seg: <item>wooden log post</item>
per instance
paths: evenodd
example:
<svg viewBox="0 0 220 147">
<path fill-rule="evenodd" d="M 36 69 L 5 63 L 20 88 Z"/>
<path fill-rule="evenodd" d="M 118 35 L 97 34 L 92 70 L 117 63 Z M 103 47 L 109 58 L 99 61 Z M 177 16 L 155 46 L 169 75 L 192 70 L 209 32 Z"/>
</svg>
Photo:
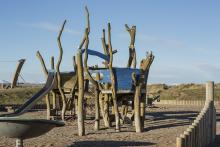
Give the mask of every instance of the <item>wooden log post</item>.
<svg viewBox="0 0 220 147">
<path fill-rule="evenodd" d="M 51 113 L 50 100 L 50 93 L 48 94 L 46 94 L 46 99 L 47 113 L 47 119 L 50 120 L 51 118 Z"/>
<path fill-rule="evenodd" d="M 214 82 L 212 81 L 210 81 L 206 83 L 206 100 L 210 100 L 213 101 L 214 99 Z"/>
<path fill-rule="evenodd" d="M 43 70 L 43 72 L 45 76 L 46 79 L 48 75 L 48 70 L 47 69 L 43 58 L 40 52 L 41 51 L 37 51 L 36 55 L 40 62 Z M 48 94 L 50 93 L 46 94 L 45 99 L 47 110 L 47 119 L 50 120 L 51 118 L 51 114 L 50 99 L 50 94 Z"/>
<path fill-rule="evenodd" d="M 184 140 L 185 142 L 184 138 L 180 137 L 177 137 L 176 140 L 176 147 L 185 147 L 185 145 Z"/>
<path fill-rule="evenodd" d="M 20 59 L 18 62 L 14 75 L 12 80 L 11 87 L 12 88 L 16 87 L 17 85 L 18 78 L 20 74 L 22 67 L 25 61 L 25 59 Z"/>
<path fill-rule="evenodd" d="M 104 120 L 104 96 L 101 92 L 99 95 L 99 100 L 100 110 L 103 118 Z"/>
<path fill-rule="evenodd" d="M 190 142 L 190 136 L 188 131 L 184 131 L 185 139 L 185 147 L 190 147 L 190 144 L 189 146 Z"/>
<path fill-rule="evenodd" d="M 86 16 L 87 24 L 87 25 L 85 29 L 84 36 L 81 43 L 79 47 L 79 49 L 82 49 L 83 45 L 85 50 L 84 57 L 84 67 L 87 78 L 88 76 L 89 82 L 91 82 L 92 83 L 95 89 L 95 111 L 96 109 L 95 114 L 95 124 L 94 128 L 95 130 L 99 130 L 100 118 L 99 101 L 99 91 L 100 93 L 98 82 L 95 80 L 94 80 L 89 71 L 89 68 L 87 63 L 88 61 L 88 53 L 89 39 L 90 27 L 89 12 L 87 7 L 85 7 Z"/>
<path fill-rule="evenodd" d="M 95 130 L 99 130 L 100 124 L 100 110 L 99 107 L 100 109 L 99 104 L 99 98 L 100 92 L 98 88 L 98 84 L 95 91 L 95 123 L 94 128 Z M 96 75 L 96 79 L 97 81 L 100 80 L 100 75 L 98 72 Z"/>
<path fill-rule="evenodd" d="M 57 83 L 60 95 L 61 95 L 62 101 L 62 109 L 61 116 L 62 120 L 65 120 L 65 114 L 67 106 L 67 103 L 66 96 L 65 96 L 63 87 L 61 85 L 62 81 L 60 73 L 60 66 L 62 59 L 63 54 L 63 50 L 61 42 L 61 36 L 63 32 L 65 24 L 66 24 L 66 19 L 63 23 L 63 24 L 61 28 L 58 36 L 57 39 L 59 50 L 59 57 L 56 65 L 57 77 Z"/>
<path fill-rule="evenodd" d="M 47 78 L 48 74 L 48 70 L 47 69 L 43 58 L 40 52 L 41 51 L 37 51 L 36 55 L 39 60 L 41 64 L 41 65 L 45 78 Z"/>
<path fill-rule="evenodd" d="M 105 127 L 109 128 L 110 126 L 109 111 L 109 95 L 107 94 L 105 94 L 104 97 L 103 109 L 104 113 L 103 115 L 104 125 Z M 104 87 L 106 90 L 109 89 L 109 85 L 107 82 L 104 86 Z"/>
<path fill-rule="evenodd" d="M 125 23 L 125 27 L 128 32 L 130 36 L 130 40 L 129 51 L 129 57 L 127 65 L 127 67 L 131 67 L 132 65 L 133 62 L 133 68 L 136 68 L 136 57 L 135 44 L 136 28 L 136 26 L 132 26 L 131 28 L 126 24 Z"/>
<path fill-rule="evenodd" d="M 50 100 L 50 94 L 49 92 L 46 96 L 47 113 L 47 118 L 48 120 L 53 119 L 55 118 L 51 118 L 51 107 L 50 103 L 51 105 Z M 45 76 L 48 75 L 48 70 L 47 70 L 43 59 L 39 51 L 37 52 L 37 56 L 40 56 L 37 58 L 39 58 L 43 67 L 43 70 L 45 74 Z M 53 98 L 52 96 L 53 102 L 53 108 L 55 107 L 55 103 L 56 99 L 55 94 L 52 90 L 52 94 Z M 54 58 L 52 55 L 51 60 L 51 69 L 55 70 L 54 69 Z"/>
<path fill-rule="evenodd" d="M 103 113 L 104 126 L 108 128 L 111 126 L 112 122 L 109 121 L 111 121 L 110 118 L 109 107 L 110 95 L 106 93 L 105 95 L 104 93 L 104 98 L 102 107 L 103 109 L 102 115 Z M 101 39 L 103 48 L 105 55 L 110 56 L 109 47 L 109 46 L 106 42 L 105 33 L 105 29 L 101 30 L 104 32 L 102 33 L 103 35 Z M 104 89 L 107 90 L 112 87 L 108 84 L 110 83 L 105 83 L 104 85 Z M 107 61 L 103 61 L 105 62 L 103 63 L 106 68 L 109 68 L 109 63 Z M 112 110 L 113 113 L 114 109 L 114 107 Z"/>
<path fill-rule="evenodd" d="M 206 145 L 207 143 L 207 107 L 208 107 L 206 102 L 204 111 L 203 124 L 203 129 L 204 133 L 203 131 L 204 135 L 204 143 L 202 144 Z"/>
<path fill-rule="evenodd" d="M 192 147 L 192 140 L 193 142 L 192 137 L 192 129 L 191 128 L 187 128 L 187 132 L 189 133 L 189 138 L 188 142 L 189 140 L 188 145 L 190 147 Z"/>
<path fill-rule="evenodd" d="M 204 147 L 206 143 L 206 130 L 205 132 L 206 126 L 204 125 L 206 125 L 205 112 L 202 118 L 202 128 L 203 136 L 202 143 Z"/>
<path fill-rule="evenodd" d="M 121 113 L 121 115 L 123 123 L 126 123 L 124 121 L 128 111 L 128 101 L 126 100 L 122 100 Z"/>
<path fill-rule="evenodd" d="M 140 110 L 141 124 L 141 129 L 143 132 L 144 128 L 145 114 L 146 109 L 145 111 L 146 105 L 146 97 L 144 96 L 147 96 L 142 93 L 141 94 L 141 95 L 140 99 L 141 97 L 140 102 Z M 144 88 L 144 85 L 143 86 Z"/>
<path fill-rule="evenodd" d="M 210 144 L 211 143 L 212 133 L 212 125 L 211 121 L 212 123 L 211 112 L 211 104 L 210 102 L 207 112 L 207 144 Z"/>
<path fill-rule="evenodd" d="M 205 139 L 204 132 L 204 120 L 203 122 L 204 112 L 203 115 L 202 113 L 199 121 L 200 123 L 200 132 L 201 130 L 200 134 L 201 136 L 200 141 L 200 145 L 203 146 L 204 142 L 204 137 Z"/>
<path fill-rule="evenodd" d="M 213 128 L 212 142 L 214 142 L 216 137 L 216 110 L 214 106 L 213 107 L 213 126 L 212 130 Z"/>
<path fill-rule="evenodd" d="M 215 118 L 216 116 L 215 112 L 214 99 L 214 82 L 212 81 L 208 81 L 206 84 L 206 100 L 209 100 L 211 104 L 210 105 L 210 119 L 211 117 L 210 122 L 211 131 L 210 134 L 211 134 L 210 138 L 210 142 L 213 142 L 215 139 L 216 133 L 215 135 L 216 129 L 216 122 Z"/>
<path fill-rule="evenodd" d="M 139 84 L 140 85 L 136 85 L 135 93 L 134 102 L 134 113 L 135 111 L 134 115 L 135 113 L 134 117 L 135 125 L 136 132 L 142 132 L 141 121 L 140 106 L 141 92 L 140 94 L 141 90 L 141 85 Z"/>
<path fill-rule="evenodd" d="M 117 98 L 116 83 L 116 78 L 113 71 L 113 51 L 111 41 L 111 26 L 109 22 L 108 24 L 108 40 L 109 54 L 110 60 L 108 65 L 110 73 L 111 83 L 111 87 L 112 93 L 113 103 L 115 114 L 116 132 L 120 132 L 120 120 L 119 116 L 118 103 Z"/>
<path fill-rule="evenodd" d="M 78 120 L 78 132 L 79 136 L 81 136 L 85 135 L 84 118 L 83 109 L 84 93 L 84 77 L 82 58 L 82 54 L 81 50 L 78 50 L 78 52 L 76 58 L 77 62 L 77 66 L 78 82 L 78 104 L 77 108 L 78 108 L 77 110 L 78 114 L 77 112 Z"/>
<path fill-rule="evenodd" d="M 23 139 L 17 138 L 16 141 L 16 147 L 24 147 L 23 144 Z"/>
<path fill-rule="evenodd" d="M 182 141 L 182 143 L 181 143 L 183 147 L 186 147 L 185 141 L 186 137 L 184 134 L 181 134 L 180 137 Z"/>
<path fill-rule="evenodd" d="M 194 147 L 195 147 L 195 141 L 196 143 L 195 134 L 195 126 L 192 125 L 188 127 L 191 129 L 191 146 Z"/>
<path fill-rule="evenodd" d="M 194 120 L 194 123 L 193 121 L 192 125 L 194 128 L 194 146 L 198 147 L 199 133 L 199 124 L 198 120 Z"/>
<path fill-rule="evenodd" d="M 137 132 L 142 132 L 144 129 L 145 111 L 145 107 L 146 105 L 145 101 L 145 97 L 141 91 L 147 88 L 145 87 L 147 82 L 148 74 L 150 67 L 154 59 L 154 54 L 153 56 L 152 52 L 149 54 L 147 54 L 147 58 L 142 60 L 140 66 L 141 74 L 140 72 L 140 76 L 138 79 L 133 73 L 132 77 L 135 88 L 134 106 L 135 120 L 136 133 Z"/>
<path fill-rule="evenodd" d="M 52 90 L 51 94 L 52 92 L 52 107 L 55 112 L 57 108 L 56 103 L 57 105 L 56 98 L 56 93 Z M 52 56 L 50 61 L 51 63 L 51 69 L 54 70 L 55 68 L 54 60 L 54 56 Z"/>
<path fill-rule="evenodd" d="M 198 135 L 199 133 L 198 142 L 198 147 L 202 147 L 203 131 L 202 130 L 202 117 L 201 117 L 198 119 L 199 123 L 198 128 L 199 128 L 199 132 Z"/>
</svg>

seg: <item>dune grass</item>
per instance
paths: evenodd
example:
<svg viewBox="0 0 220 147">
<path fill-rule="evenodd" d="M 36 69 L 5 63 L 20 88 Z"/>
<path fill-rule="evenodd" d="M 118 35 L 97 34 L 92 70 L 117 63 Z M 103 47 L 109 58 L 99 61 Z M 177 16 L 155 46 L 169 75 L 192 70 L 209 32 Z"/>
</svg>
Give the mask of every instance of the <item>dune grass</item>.
<svg viewBox="0 0 220 147">
<path fill-rule="evenodd" d="M 204 100 L 205 98 L 205 85 L 203 84 L 183 84 L 171 86 L 164 84 L 154 84 L 148 86 L 148 90 L 149 96 L 160 95 L 161 100 Z M 27 87 L 23 88 L 17 88 L 4 90 L 0 90 L 0 103 L 1 105 L 6 104 L 23 104 L 27 99 L 31 97 L 40 90 L 41 87 Z M 215 100 L 220 100 L 220 84 L 216 84 L 215 87 Z M 43 99 L 38 103 L 45 103 L 45 99 Z"/>
<path fill-rule="evenodd" d="M 160 94 L 160 98 L 166 100 L 201 100 L 205 100 L 205 85 L 203 84 L 182 84 L 178 85 L 170 86 L 163 84 L 154 84 L 156 85 L 152 85 L 148 86 L 148 92 L 153 95 Z M 220 84 L 216 84 L 215 87 L 215 100 L 220 100 Z"/>
</svg>

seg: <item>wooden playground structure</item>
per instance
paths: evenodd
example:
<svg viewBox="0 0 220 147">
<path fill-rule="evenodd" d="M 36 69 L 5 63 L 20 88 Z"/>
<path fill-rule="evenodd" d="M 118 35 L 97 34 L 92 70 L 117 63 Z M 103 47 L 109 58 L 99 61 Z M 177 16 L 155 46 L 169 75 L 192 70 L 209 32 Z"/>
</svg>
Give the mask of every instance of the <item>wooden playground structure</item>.
<svg viewBox="0 0 220 147">
<path fill-rule="evenodd" d="M 136 132 L 143 132 L 144 127 L 146 100 L 146 93 L 147 81 L 150 67 L 154 59 L 152 52 L 147 53 L 146 57 L 141 60 L 139 68 L 136 67 L 137 65 L 135 46 L 136 26 L 132 26 L 131 29 L 126 23 L 125 27 L 130 36 L 129 55 L 127 66 L 123 67 L 117 67 L 113 66 L 113 55 L 118 51 L 113 49 L 111 39 L 111 26 L 108 22 L 107 31 L 107 40 L 105 30 L 104 28 L 101 40 L 104 53 L 95 50 L 89 49 L 89 42 L 90 26 L 89 13 L 86 6 L 86 26 L 82 40 L 77 51 L 76 56 L 73 56 L 73 67 L 74 71 L 62 72 L 60 70 L 60 65 L 62 61 L 63 53 L 63 49 L 61 41 L 61 37 L 66 23 L 66 19 L 63 23 L 58 35 L 57 39 L 59 50 L 59 57 L 55 67 L 54 61 L 54 57 L 51 57 L 51 66 L 49 71 L 46 66 L 44 60 L 39 51 L 36 54 L 41 63 L 44 74 L 47 79 L 47 81 L 42 89 L 26 101 L 22 106 L 15 110 L 15 112 L 1 115 L 0 120 L 0 136 L 5 136 L 17 139 L 16 144 L 18 146 L 23 146 L 23 139 L 39 136 L 47 132 L 53 128 L 63 126 L 65 121 L 71 116 L 76 116 L 78 121 L 78 132 L 79 136 L 85 135 L 85 125 L 84 121 L 86 116 L 85 110 L 86 108 L 85 103 L 86 99 L 91 99 L 95 102 L 95 107 L 94 130 L 100 130 L 100 120 L 102 115 L 104 126 L 108 128 L 114 123 L 116 132 L 120 132 L 120 126 L 125 122 L 125 118 L 129 118 L 135 127 Z M 46 96 L 47 114 L 47 120 L 29 119 L 23 119 L 19 117 L 33 107 L 37 101 L 41 99 Z M 89 66 L 88 63 L 89 56 L 94 56 L 103 60 L 104 67 L 93 66 Z M 20 60 L 12 82 L 11 88 L 15 87 L 20 71 L 25 60 Z M 18 128 L 18 132 L 10 131 L 14 128 Z M 51 100 L 50 95 L 52 95 L 52 106 L 51 104 Z M 69 111 L 70 115 L 65 114 Z"/>
<path fill-rule="evenodd" d="M 41 64 L 44 75 L 47 80 L 43 88 L 29 99 L 19 108 L 15 112 L 1 115 L 0 120 L 0 136 L 4 136 L 12 138 L 16 138 L 16 146 L 22 147 L 24 139 L 40 136 L 55 127 L 61 127 L 65 125 L 64 121 L 68 121 L 71 118 L 77 118 L 78 130 L 78 135 L 81 136 L 85 135 L 86 103 L 87 100 L 92 100 L 94 103 L 94 130 L 97 131 L 101 129 L 101 119 L 103 119 L 105 129 L 115 126 L 115 131 L 119 132 L 122 125 L 128 120 L 135 127 L 135 131 L 139 133 L 144 131 L 145 112 L 147 105 L 152 105 L 153 101 L 159 100 L 159 95 L 150 99 L 147 98 L 147 84 L 150 68 L 154 60 L 154 56 L 152 52 L 147 52 L 147 55 L 141 61 L 139 67 L 137 67 L 137 57 L 135 45 L 136 30 L 136 26 L 129 27 L 126 23 L 125 28 L 130 37 L 130 43 L 128 48 L 129 52 L 129 58 L 125 67 L 117 67 L 113 65 L 114 55 L 118 52 L 113 47 L 111 37 L 111 24 L 108 22 L 107 31 L 103 28 L 101 40 L 103 52 L 95 50 L 89 48 L 89 36 L 91 31 L 89 13 L 87 7 L 85 7 L 86 17 L 86 25 L 83 36 L 76 53 L 73 57 L 73 71 L 61 72 L 60 67 L 64 52 L 61 40 L 62 35 L 65 28 L 66 20 L 62 23 L 57 39 L 59 50 L 59 56 L 55 65 L 53 55 L 50 60 L 51 64 L 49 69 L 46 65 L 44 59 L 39 50 L 36 55 Z M 185 132 L 176 138 L 176 147 L 183 147 L 204 146 L 209 144 L 214 141 L 216 134 L 216 110 L 214 104 L 214 82 L 208 82 L 207 86 L 205 106 L 200 113 Z M 26 112 L 34 106 L 36 102 L 45 97 L 46 101 L 47 120 L 41 119 L 22 119 L 19 116 Z M 13 77 L 11 88 L 16 87 L 18 77 L 25 60 L 22 58 L 17 66 L 16 71 Z M 102 61 L 103 66 L 93 65 L 88 65 L 88 61 L 91 55 Z"/>
<path fill-rule="evenodd" d="M 62 60 L 63 53 L 63 49 L 61 41 L 61 37 L 67 20 L 65 20 L 60 30 L 57 40 L 60 54 L 55 68 L 54 63 L 54 57 L 51 57 L 51 68 L 56 70 L 57 78 L 56 85 L 51 92 L 53 97 L 52 100 L 52 109 L 50 102 L 49 93 L 46 97 L 47 109 L 47 119 L 56 119 L 58 114 L 60 115 L 62 120 L 65 120 L 66 112 L 68 110 L 75 114 L 73 111 L 77 110 L 77 114 L 79 133 L 80 136 L 85 134 L 84 120 L 85 114 L 84 108 L 85 98 L 92 98 L 95 102 L 95 130 L 99 130 L 100 124 L 101 112 L 105 127 L 110 127 L 113 121 L 115 121 L 115 128 L 118 133 L 120 130 L 120 120 L 124 120 L 129 111 L 131 112 L 130 118 L 135 123 L 136 132 L 143 132 L 146 101 L 146 88 L 149 70 L 154 58 L 152 52 L 148 53 L 145 59 L 140 62 L 140 67 L 136 68 L 137 63 L 135 47 L 136 26 L 132 26 L 131 29 L 126 23 L 125 27 L 131 37 L 129 48 L 129 59 L 126 67 L 113 67 L 113 56 L 117 51 L 113 49 L 111 39 L 111 26 L 108 22 L 107 36 L 108 40 L 106 40 L 106 36 L 105 29 L 103 29 L 103 35 L 101 39 L 104 53 L 90 49 L 89 48 L 89 42 L 90 26 L 89 13 L 87 8 L 85 8 L 86 12 L 86 22 L 87 22 L 83 37 L 76 54 L 73 58 L 73 63 L 74 71 L 64 72 L 60 72 L 60 64 Z M 87 65 L 89 56 L 95 56 L 103 60 L 104 67 L 94 66 L 90 67 Z M 48 71 L 43 58 L 38 50 L 37 55 L 39 59 L 46 78 L 47 77 Z M 111 119 L 110 115 L 114 115 L 115 119 Z M 119 112 L 119 107 L 121 107 L 121 112 Z M 127 109 L 131 107 L 131 110 Z"/>
</svg>

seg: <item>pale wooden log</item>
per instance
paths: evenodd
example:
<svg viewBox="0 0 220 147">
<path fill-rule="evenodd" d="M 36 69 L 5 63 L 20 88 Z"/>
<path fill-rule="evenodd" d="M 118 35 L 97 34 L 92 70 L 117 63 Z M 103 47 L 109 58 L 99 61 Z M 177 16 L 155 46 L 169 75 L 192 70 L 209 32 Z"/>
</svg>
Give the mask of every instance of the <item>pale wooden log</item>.
<svg viewBox="0 0 220 147">
<path fill-rule="evenodd" d="M 213 102 L 214 98 L 214 82 L 212 81 L 210 81 L 206 83 L 206 100 L 212 100 Z"/>
<path fill-rule="evenodd" d="M 193 125 L 189 126 L 190 130 L 191 128 L 191 147 L 195 147 L 196 142 L 195 135 L 195 128 Z"/>
<path fill-rule="evenodd" d="M 23 143 L 23 139 L 17 138 L 16 141 L 16 147 L 24 147 Z"/>
<path fill-rule="evenodd" d="M 199 122 L 195 120 L 194 121 L 192 124 L 192 125 L 194 128 L 194 146 L 197 147 L 198 147 L 199 131 L 199 125 L 198 127 L 199 123 Z"/>
<path fill-rule="evenodd" d="M 111 39 L 111 26 L 109 22 L 108 25 L 108 40 L 109 52 L 110 60 L 108 65 L 109 67 L 111 82 L 112 95 L 114 108 L 115 114 L 116 131 L 116 132 L 120 132 L 120 123 L 119 114 L 117 101 L 116 86 L 115 76 L 113 72 L 112 66 L 113 62 L 113 57 Z"/>
<path fill-rule="evenodd" d="M 184 131 L 185 139 L 185 147 L 190 147 L 190 136 L 188 131 Z"/>
<path fill-rule="evenodd" d="M 213 110 L 213 136 L 212 140 L 214 143 L 216 136 L 216 110 L 214 106 L 212 107 L 214 107 Z"/>
<path fill-rule="evenodd" d="M 144 94 L 141 94 L 141 95 L 140 99 L 141 97 L 140 105 L 140 110 L 141 124 L 141 130 L 144 131 L 144 127 L 145 115 L 145 109 L 146 105 L 145 96 Z"/>
<path fill-rule="evenodd" d="M 185 147 L 184 142 L 184 138 L 180 137 L 177 137 L 176 140 L 176 147 Z"/>
<path fill-rule="evenodd" d="M 38 58 L 41 64 L 45 77 L 46 79 L 48 75 L 48 70 L 47 69 L 43 58 L 40 52 L 41 51 L 37 51 L 36 55 Z M 47 108 L 47 119 L 51 119 L 51 112 L 50 101 L 49 94 L 47 94 L 45 98 L 45 100 Z"/>
<path fill-rule="evenodd" d="M 182 146 L 185 147 L 186 147 L 185 141 L 186 137 L 185 134 L 181 134 L 180 137 L 182 140 Z"/>
<path fill-rule="evenodd" d="M 104 101 L 103 105 L 104 115 L 103 113 L 104 126 L 108 128 L 110 127 L 109 111 L 109 96 L 110 95 L 106 94 L 104 96 Z M 109 84 L 105 83 L 107 84 L 104 85 L 106 90 L 107 89 L 109 88 Z"/>
<path fill-rule="evenodd" d="M 102 93 L 100 93 L 99 96 L 99 100 L 100 110 L 103 118 L 104 120 L 104 97 Z"/>
<path fill-rule="evenodd" d="M 51 113 L 50 109 L 51 111 L 50 102 L 50 94 L 46 94 L 46 99 L 47 113 L 47 119 L 50 120 L 51 118 Z"/>
<path fill-rule="evenodd" d="M 59 50 L 59 56 L 58 61 L 56 65 L 57 77 L 57 83 L 59 91 L 61 95 L 62 101 L 62 109 L 61 116 L 62 120 L 65 120 L 65 114 L 67 106 L 66 104 L 67 104 L 66 96 L 65 95 L 63 90 L 61 86 L 62 81 L 60 73 L 60 66 L 62 59 L 63 54 L 63 50 L 61 42 L 61 36 L 63 32 L 65 24 L 66 24 L 66 20 L 64 21 L 58 36 L 57 39 Z"/>
<path fill-rule="evenodd" d="M 80 49 L 77 54 L 77 66 L 78 82 L 78 93 L 79 91 L 78 98 L 78 107 L 77 105 L 78 111 L 77 109 L 78 115 L 77 115 L 78 117 L 78 132 L 79 136 L 81 136 L 85 135 L 84 118 L 83 109 L 84 93 L 84 78 L 83 71 L 82 54 Z"/>
<path fill-rule="evenodd" d="M 142 132 L 141 124 L 140 111 L 140 100 L 141 92 L 140 94 L 141 85 L 137 85 L 136 87 L 134 101 L 134 113 L 135 111 L 134 115 L 135 113 L 134 117 L 135 121 L 135 126 L 136 132 Z"/>
<path fill-rule="evenodd" d="M 17 86 L 18 77 L 19 77 L 22 67 L 25 61 L 25 59 L 20 59 L 18 62 L 17 66 L 12 79 L 11 88 L 13 88 Z"/>
<path fill-rule="evenodd" d="M 127 114 L 128 108 L 128 104 L 127 100 L 122 100 L 121 114 L 122 120 L 124 124 L 124 120 Z"/>
<path fill-rule="evenodd" d="M 206 113 L 204 111 L 204 116 L 202 118 L 202 128 L 203 134 L 203 138 L 202 143 L 204 147 L 206 143 L 206 117 L 205 119 L 206 114 L 205 116 Z"/>
<path fill-rule="evenodd" d="M 84 36 L 81 43 L 79 47 L 79 49 L 82 49 L 83 45 L 85 49 L 84 58 L 84 67 L 86 74 L 86 75 L 91 83 L 94 85 L 95 89 L 95 101 L 96 113 L 95 117 L 96 115 L 95 122 L 95 130 L 98 130 L 99 128 L 99 121 L 100 117 L 99 108 L 99 100 L 98 102 L 99 96 L 99 86 L 97 81 L 93 79 L 90 73 L 89 74 L 89 69 L 87 64 L 88 58 L 88 51 L 89 39 L 90 27 L 89 12 L 87 8 L 88 7 L 85 7 L 87 23 L 87 26 L 84 33 Z"/>
<path fill-rule="evenodd" d="M 131 67 L 131 66 L 133 62 L 133 68 L 136 68 L 136 57 L 135 44 L 134 46 L 135 42 L 136 30 L 136 26 L 132 26 L 130 29 L 129 27 L 126 23 L 125 25 L 126 29 L 128 32 L 130 36 L 130 40 L 129 51 L 129 57 L 127 65 L 127 67 Z"/>
<path fill-rule="evenodd" d="M 210 131 L 211 136 L 209 138 L 209 143 L 214 141 L 215 135 L 215 128 L 216 124 L 214 116 L 215 118 L 214 114 L 213 116 L 215 107 L 214 104 L 214 82 L 212 81 L 210 81 L 206 83 L 206 100 L 209 100 L 210 102 L 210 121 L 211 133 Z"/>
<path fill-rule="evenodd" d="M 189 133 L 189 140 L 188 147 L 192 147 L 192 140 L 193 142 L 192 137 L 192 129 L 191 128 L 187 128 L 187 132 Z"/>
<path fill-rule="evenodd" d="M 56 105 L 57 101 L 56 103 L 56 95 L 54 91 L 52 89 L 52 99 L 53 109 L 55 110 L 57 108 Z M 54 56 L 52 56 L 51 59 L 51 69 L 54 70 L 55 69 L 54 64 Z"/>
<path fill-rule="evenodd" d="M 48 75 L 48 70 L 47 69 L 43 58 L 40 52 L 41 51 L 37 51 L 36 55 L 38 58 L 41 64 L 43 71 L 43 72 L 45 76 L 46 79 Z"/>
<path fill-rule="evenodd" d="M 98 87 L 96 87 L 95 94 L 95 123 L 94 128 L 95 130 L 99 130 L 100 124 L 100 116 L 99 101 L 99 95 L 100 93 Z M 100 80 L 100 75 L 98 72 L 96 75 L 96 80 Z"/>
</svg>

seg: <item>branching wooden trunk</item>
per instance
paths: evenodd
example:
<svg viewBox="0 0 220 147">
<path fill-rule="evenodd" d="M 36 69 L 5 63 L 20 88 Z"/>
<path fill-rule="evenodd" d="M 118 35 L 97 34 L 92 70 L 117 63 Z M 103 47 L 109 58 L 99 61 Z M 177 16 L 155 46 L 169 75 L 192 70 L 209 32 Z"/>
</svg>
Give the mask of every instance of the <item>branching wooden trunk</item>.
<svg viewBox="0 0 220 147">
<path fill-rule="evenodd" d="M 130 40 L 129 51 L 129 57 L 127 65 L 127 67 L 131 67 L 132 65 L 133 62 L 133 68 L 136 68 L 136 61 L 137 63 L 136 58 L 135 43 L 136 30 L 136 26 L 132 26 L 130 29 L 129 27 L 126 23 L 125 25 L 126 29 L 128 32 L 130 36 Z"/>
<path fill-rule="evenodd" d="M 67 20 L 65 20 L 60 31 L 57 39 L 60 53 L 58 61 L 56 67 L 57 74 L 57 78 L 58 88 L 61 95 L 62 101 L 62 109 L 61 116 L 62 120 L 65 120 L 65 114 L 67 106 L 66 96 L 65 95 L 63 90 L 61 86 L 62 81 L 60 73 L 60 65 L 62 60 L 63 52 L 61 41 L 61 37 L 66 21 Z"/>
</svg>

